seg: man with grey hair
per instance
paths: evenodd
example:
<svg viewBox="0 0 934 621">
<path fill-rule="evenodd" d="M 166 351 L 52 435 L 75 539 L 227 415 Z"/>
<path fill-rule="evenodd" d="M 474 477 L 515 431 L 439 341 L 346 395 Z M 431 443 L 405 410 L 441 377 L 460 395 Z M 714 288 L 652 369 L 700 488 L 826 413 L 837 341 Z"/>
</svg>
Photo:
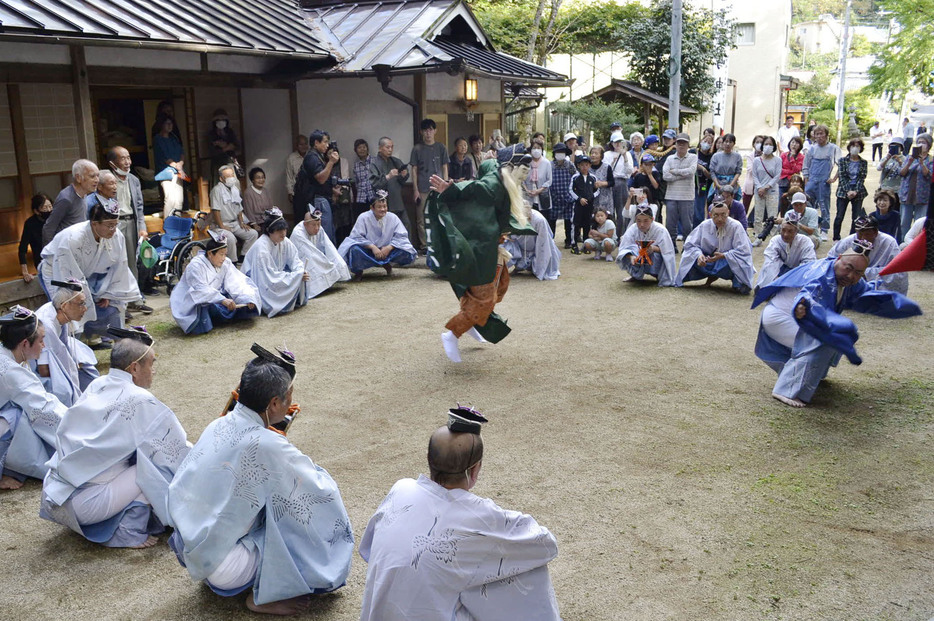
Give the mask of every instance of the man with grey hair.
<svg viewBox="0 0 934 621">
<path fill-rule="evenodd" d="M 88 309 L 87 300 L 80 281 L 72 279 L 64 281 L 53 280 L 51 284 L 57 288 L 52 296 L 52 301 L 45 304 L 35 312 L 45 328 L 45 346 L 34 366 L 46 390 L 54 395 L 66 406 L 72 406 L 91 382 L 99 376 L 96 357 L 91 349 L 75 337 L 75 327 L 84 317 Z"/>
<path fill-rule="evenodd" d="M 243 218 L 242 199 L 239 186 L 234 167 L 230 164 L 221 166 L 218 170 L 220 179 L 210 193 L 210 203 L 213 220 L 211 227 L 216 230 L 226 230 L 231 234 L 227 236 L 228 250 L 228 256 L 234 264 L 238 262 L 237 241 L 243 241 L 242 253 L 244 257 L 258 237 L 257 232 L 244 224 Z"/>
<path fill-rule="evenodd" d="M 190 449 L 185 432 L 174 413 L 149 392 L 154 378 L 154 339 L 142 328 L 113 329 L 109 334 L 116 339 L 112 352 L 110 373 L 92 382 L 80 400 L 65 413 L 56 433 L 56 452 L 49 461 L 50 469 L 44 480 L 40 516 L 68 527 L 93 542 L 109 547 L 146 548 L 158 542 L 153 535 L 163 531 L 168 519 L 166 500 L 169 483 Z"/>
<path fill-rule="evenodd" d="M 79 159 L 72 165 L 72 172 L 73 182 L 59 193 L 54 202 L 52 212 L 44 223 L 42 235 L 43 246 L 47 245 L 58 232 L 74 224 L 87 220 L 87 210 L 84 198 L 97 190 L 99 178 L 99 169 L 94 162 L 84 159 Z"/>
<path fill-rule="evenodd" d="M 117 146 L 110 149 L 107 153 L 108 164 L 116 179 L 116 199 L 119 206 L 119 220 L 118 229 L 125 239 L 129 267 L 134 277 L 139 281 L 139 275 L 137 267 L 137 251 L 140 241 L 149 237 L 144 217 L 144 205 L 141 188 L 141 182 L 136 176 L 130 173 L 132 159 L 127 149 L 121 146 Z"/>
<path fill-rule="evenodd" d="M 377 157 L 371 159 L 369 166 L 369 181 L 373 191 L 382 190 L 387 192 L 387 204 L 388 210 L 400 219 L 408 232 L 409 239 L 413 239 L 410 221 L 403 201 L 401 189 L 404 185 L 408 176 L 408 169 L 400 159 L 393 156 L 394 144 L 391 138 L 383 136 L 379 139 Z"/>
</svg>

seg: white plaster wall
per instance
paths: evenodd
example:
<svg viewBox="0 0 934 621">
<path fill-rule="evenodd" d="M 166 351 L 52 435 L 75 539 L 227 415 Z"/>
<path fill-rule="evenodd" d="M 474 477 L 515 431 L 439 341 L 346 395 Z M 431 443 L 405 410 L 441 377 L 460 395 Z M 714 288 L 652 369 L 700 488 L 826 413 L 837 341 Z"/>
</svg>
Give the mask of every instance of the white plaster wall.
<svg viewBox="0 0 934 621">
<path fill-rule="evenodd" d="M 262 167 L 266 175 L 266 187 L 275 205 L 285 213 L 291 213 L 291 206 L 288 202 L 285 186 L 285 165 L 286 159 L 293 149 L 291 131 L 288 89 L 254 89 L 242 89 L 241 97 L 244 119 L 244 141 L 246 149 L 244 166 L 248 172 L 254 166 Z M 244 192 L 253 192 L 248 186 Z"/>
<path fill-rule="evenodd" d="M 39 44 L 3 41 L 0 45 L 0 58 L 5 62 L 23 62 L 43 64 L 58 64 L 71 65 L 71 60 L 68 45 Z"/>
<path fill-rule="evenodd" d="M 339 143 L 342 156 L 346 159 L 353 157 L 352 147 L 356 138 L 363 138 L 369 143 L 371 153 L 375 153 L 378 140 L 384 135 L 392 138 L 394 145 L 394 155 L 407 163 L 414 143 L 412 107 L 383 92 L 379 83 L 375 78 L 340 78 L 329 80 L 305 80 L 297 83 L 300 132 L 307 135 L 317 128 L 328 132 L 332 140 Z M 414 98 L 414 80 L 410 75 L 392 78 L 390 86 L 395 90 Z"/>
<path fill-rule="evenodd" d="M 426 99 L 433 101 L 453 101 L 465 98 L 464 75 L 452 76 L 446 73 L 428 73 L 426 77 Z M 488 78 L 478 77 L 478 102 L 500 102 L 501 81 Z"/>
<path fill-rule="evenodd" d="M 86 61 L 89 66 L 109 66 L 200 71 L 201 67 L 200 56 L 197 52 L 189 52 L 143 49 L 109 46 L 85 46 L 85 53 Z"/>
</svg>

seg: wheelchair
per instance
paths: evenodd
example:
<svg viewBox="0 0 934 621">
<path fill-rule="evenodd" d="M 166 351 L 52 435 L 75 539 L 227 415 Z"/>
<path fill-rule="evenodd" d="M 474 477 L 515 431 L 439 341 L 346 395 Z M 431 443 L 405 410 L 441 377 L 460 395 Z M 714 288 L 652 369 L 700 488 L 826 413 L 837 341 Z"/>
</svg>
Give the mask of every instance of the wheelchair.
<svg viewBox="0 0 934 621">
<path fill-rule="evenodd" d="M 158 236 L 157 240 L 151 241 L 157 252 L 158 260 L 153 277 L 155 285 L 165 285 L 169 295 L 181 277 L 189 262 L 205 249 L 205 245 L 203 241 L 193 239 L 192 232 L 196 219 L 185 216 L 180 210 L 174 210 L 172 214 L 165 218 L 163 225 L 164 232 Z M 197 215 L 198 220 L 204 219 L 205 214 L 201 213 Z"/>
</svg>

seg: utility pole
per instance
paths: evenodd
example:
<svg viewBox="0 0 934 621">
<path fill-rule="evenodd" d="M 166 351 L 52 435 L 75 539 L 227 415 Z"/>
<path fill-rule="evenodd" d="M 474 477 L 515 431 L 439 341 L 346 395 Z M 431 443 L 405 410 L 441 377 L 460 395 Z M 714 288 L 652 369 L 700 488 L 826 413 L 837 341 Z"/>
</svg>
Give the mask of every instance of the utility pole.
<svg viewBox="0 0 934 621">
<path fill-rule="evenodd" d="M 838 143 L 842 145 L 846 142 L 843 136 L 843 121 L 845 114 L 845 94 L 846 62 L 848 53 L 850 36 L 850 20 L 851 0 L 847 0 L 845 11 L 845 18 L 838 70 L 839 85 L 835 108 L 835 116 L 837 123 L 837 131 Z"/>
<path fill-rule="evenodd" d="M 680 97 L 682 33 L 682 0 L 673 0 L 672 7 L 671 40 L 669 68 L 668 127 L 676 129 L 680 127 Z"/>
</svg>

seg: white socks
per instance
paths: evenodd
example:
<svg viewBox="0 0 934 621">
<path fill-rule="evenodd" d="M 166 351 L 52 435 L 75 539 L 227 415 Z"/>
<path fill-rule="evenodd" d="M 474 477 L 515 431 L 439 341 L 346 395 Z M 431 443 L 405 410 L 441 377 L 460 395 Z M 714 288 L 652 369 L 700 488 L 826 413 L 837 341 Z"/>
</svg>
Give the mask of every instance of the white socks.
<svg viewBox="0 0 934 621">
<path fill-rule="evenodd" d="M 482 337 L 475 327 L 471 327 L 466 333 L 477 341 L 481 343 L 487 343 L 488 341 Z"/>
<path fill-rule="evenodd" d="M 458 338 L 449 330 L 442 334 L 441 338 L 443 347 L 446 355 L 452 362 L 459 363 L 461 362 L 458 346 Z"/>
</svg>

